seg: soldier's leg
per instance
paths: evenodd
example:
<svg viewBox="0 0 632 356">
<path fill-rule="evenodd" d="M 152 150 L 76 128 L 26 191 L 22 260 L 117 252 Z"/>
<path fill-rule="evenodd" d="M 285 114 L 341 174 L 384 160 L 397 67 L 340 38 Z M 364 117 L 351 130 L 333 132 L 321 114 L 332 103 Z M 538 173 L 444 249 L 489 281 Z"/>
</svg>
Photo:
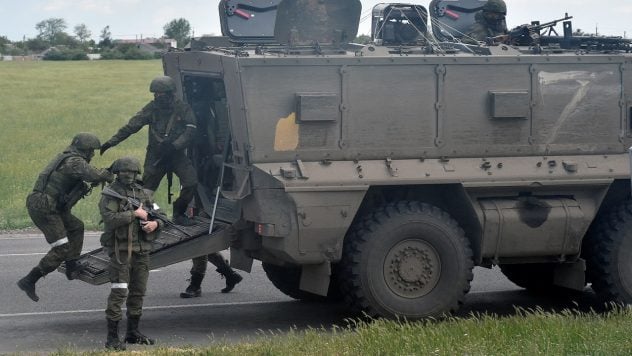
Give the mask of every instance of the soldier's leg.
<svg viewBox="0 0 632 356">
<path fill-rule="evenodd" d="M 155 166 L 149 161 L 147 156 L 143 169 L 143 174 L 142 179 L 144 188 L 152 191 L 156 191 L 159 186 L 161 181 L 166 173 L 166 171 L 162 164 L 159 164 Z"/>
<path fill-rule="evenodd" d="M 132 344 L 141 344 L 154 345 L 154 340 L 142 334 L 138 329 L 140 318 L 142 314 L 143 299 L 144 299 L 149 272 L 149 253 L 143 253 L 141 254 L 133 253 L 130 274 L 129 294 L 127 300 L 127 329 L 125 341 Z"/>
<path fill-rule="evenodd" d="M 182 188 L 178 197 L 173 204 L 173 209 L 174 219 L 186 217 L 186 210 L 188 205 L 192 200 L 196 191 L 198 182 L 197 179 L 197 174 L 190 160 L 188 158 L 175 163 L 174 172 L 179 179 Z"/>
<path fill-rule="evenodd" d="M 110 262 L 108 269 L 111 285 L 111 289 L 108 298 L 105 312 L 108 325 L 108 332 L 105 346 L 109 349 L 120 350 L 125 350 L 124 343 L 119 339 L 118 332 L 118 324 L 122 318 L 122 313 L 121 308 L 126 299 L 128 293 L 129 277 L 129 268 L 126 252 L 121 252 L 118 261 L 114 251 L 108 251 Z"/>
<path fill-rule="evenodd" d="M 200 256 L 192 259 L 192 265 L 190 283 L 184 292 L 180 293 L 180 298 L 188 298 L 199 297 L 201 294 L 201 282 L 202 282 L 206 272 L 207 262 L 206 256 Z"/>
<path fill-rule="evenodd" d="M 35 267 L 24 277 L 17 282 L 18 287 L 25 292 L 30 299 L 36 302 L 39 300 L 35 290 L 35 286 L 38 280 L 49 273 L 55 270 L 65 258 L 69 250 L 69 240 L 65 236 L 66 232 L 60 215 L 52 211 L 47 211 L 39 209 L 33 209 L 29 208 L 28 211 L 31 218 L 37 227 L 43 232 L 45 237 L 51 248 L 47 254 L 40 260 L 39 264 Z"/>
<path fill-rule="evenodd" d="M 234 271 L 220 253 L 214 253 L 208 255 L 208 261 L 215 265 L 217 267 L 217 271 L 226 279 L 226 287 L 220 291 L 223 293 L 227 293 L 231 291 L 235 286 L 237 284 L 243 279 L 238 273 Z"/>
<path fill-rule="evenodd" d="M 66 212 L 61 215 L 67 234 L 69 241 L 69 248 L 68 255 L 65 261 L 66 268 L 65 272 L 66 276 L 70 281 L 76 278 L 86 266 L 79 263 L 77 260 L 81 253 L 84 239 L 84 225 L 82 221 L 69 212 Z"/>
</svg>

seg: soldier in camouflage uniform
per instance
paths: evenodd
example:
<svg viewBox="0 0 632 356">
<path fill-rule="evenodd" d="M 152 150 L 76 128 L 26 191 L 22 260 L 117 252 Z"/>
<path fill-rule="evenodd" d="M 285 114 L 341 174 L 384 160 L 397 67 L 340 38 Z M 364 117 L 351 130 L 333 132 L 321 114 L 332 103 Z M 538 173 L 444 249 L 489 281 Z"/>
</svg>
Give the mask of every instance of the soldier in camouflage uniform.
<svg viewBox="0 0 632 356">
<path fill-rule="evenodd" d="M 108 299 L 106 313 L 108 332 L 105 346 L 109 349 L 124 350 L 125 346 L 118 336 L 118 324 L 122 317 L 122 305 L 126 300 L 127 312 L 127 329 L 125 342 L 133 344 L 154 344 L 154 340 L 142 334 L 138 329 L 149 271 L 149 256 L 151 249 L 151 243 L 157 236 L 157 231 L 162 227 L 162 222 L 149 219 L 148 213 L 141 207 L 136 208 L 130 205 L 127 200 L 117 198 L 107 194 L 104 189 L 99 205 L 100 213 L 104 223 L 104 230 L 100 241 L 110 258 L 109 273 L 111 285 L 111 291 Z M 112 166 L 113 173 L 117 174 L 116 180 L 108 188 L 122 196 L 135 198 L 145 206 L 151 207 L 153 203 L 151 193 L 137 183 L 137 176 L 140 172 L 140 164 L 137 159 L 130 157 L 124 157 L 115 161 Z"/>
<path fill-rule="evenodd" d="M 465 31 L 465 35 L 462 39 L 463 43 L 477 44 L 478 40 L 484 42 L 487 38 L 491 38 L 508 34 L 505 18 L 507 12 L 506 3 L 502 0 L 488 0 L 481 10 L 475 14 L 475 22 L 468 31 Z"/>
<path fill-rule="evenodd" d="M 66 267 L 66 275 L 69 280 L 74 279 L 84 267 L 77 263 L 77 259 L 81 253 L 84 235 L 84 223 L 70 212 L 72 207 L 91 190 L 87 183 L 97 184 L 113 180 L 113 175 L 105 169 L 97 169 L 89 164 L 95 150 L 100 148 L 100 141 L 95 135 L 88 133 L 78 133 L 73 139 L 70 146 L 56 156 L 40 174 L 32 192 L 27 198 L 26 205 L 29 215 L 34 223 L 43 233 L 47 242 L 51 245 L 51 249 L 41 260 L 38 265 L 31 270 L 29 274 L 17 282 L 18 286 L 36 303 L 39 299 L 35 290 L 35 284 L 39 279 L 53 271 L 65 261 Z"/>
<path fill-rule="evenodd" d="M 149 136 L 144 165 L 144 173 L 142 179 L 145 189 L 156 191 L 162 179 L 168 172 L 172 172 L 179 178 L 182 189 L 179 196 L 173 203 L 173 212 L 174 222 L 181 225 L 189 225 L 190 223 L 185 213 L 188 205 L 193 198 L 198 183 L 196 173 L 191 161 L 185 154 L 185 149 L 192 144 L 195 134 L 196 122 L 190 106 L 175 97 L 175 83 L 172 78 L 165 76 L 154 78 L 150 85 L 150 92 L 154 93 L 154 100 L 150 102 L 113 136 L 103 144 L 100 151 L 101 155 L 108 149 L 118 144 L 145 126 L 149 124 Z"/>
</svg>

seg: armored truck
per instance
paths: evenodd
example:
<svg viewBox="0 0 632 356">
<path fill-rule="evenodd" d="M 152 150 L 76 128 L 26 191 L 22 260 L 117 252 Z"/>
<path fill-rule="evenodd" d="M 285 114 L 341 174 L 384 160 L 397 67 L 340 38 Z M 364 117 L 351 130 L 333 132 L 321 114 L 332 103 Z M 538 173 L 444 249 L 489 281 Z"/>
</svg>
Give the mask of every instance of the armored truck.
<svg viewBox="0 0 632 356">
<path fill-rule="evenodd" d="M 377 5 L 372 12 L 372 44 L 353 44 L 362 10 L 359 0 L 222 0 L 219 5 L 224 37 L 196 39 L 187 50 L 172 51 L 163 57 L 164 72 L 176 80 L 179 96 L 194 108 L 200 132 L 198 143 L 190 150 L 202 182 L 194 213 L 214 231 L 199 233 L 205 247 L 190 248 L 165 264 L 230 247 L 232 266 L 249 272 L 254 259 L 261 261 L 270 281 L 283 292 L 297 299 L 345 300 L 351 311 L 373 316 L 419 318 L 440 316 L 458 309 L 470 288 L 473 266 L 498 267 L 515 284 L 533 291 L 565 293 L 590 287 L 606 301 L 632 303 L 632 207 L 627 149 L 632 143 L 632 57 L 625 39 L 573 39 L 570 22 L 564 22 L 564 36 L 543 35 L 536 23 L 527 26 L 532 43 L 497 43 L 493 38 L 473 46 L 460 41 L 484 0 L 433 0 L 428 7 L 401 3 Z"/>
</svg>

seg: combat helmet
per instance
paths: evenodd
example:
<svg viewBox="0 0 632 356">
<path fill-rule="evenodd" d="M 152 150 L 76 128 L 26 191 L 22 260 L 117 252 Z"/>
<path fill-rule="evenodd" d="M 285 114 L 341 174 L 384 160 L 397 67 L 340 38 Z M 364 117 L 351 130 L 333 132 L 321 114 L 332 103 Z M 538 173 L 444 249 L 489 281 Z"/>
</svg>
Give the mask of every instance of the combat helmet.
<svg viewBox="0 0 632 356">
<path fill-rule="evenodd" d="M 483 11 L 488 12 L 500 13 L 501 14 L 506 15 L 507 9 L 506 5 L 504 1 L 505 0 L 488 0 L 486 4 L 483 7 Z"/>
<path fill-rule="evenodd" d="M 133 157 L 123 157 L 114 161 L 111 167 L 111 172 L 117 174 L 122 171 L 127 171 L 132 172 L 141 173 L 141 168 L 139 160 Z"/>
<path fill-rule="evenodd" d="M 100 140 L 93 134 L 84 132 L 75 135 L 71 143 L 71 145 L 82 151 L 87 151 L 99 149 L 101 146 Z"/>
<path fill-rule="evenodd" d="M 155 78 L 154 78 L 150 84 L 150 92 L 155 93 L 160 93 L 173 92 L 177 89 L 174 81 L 171 77 L 167 76 L 160 76 Z"/>
<path fill-rule="evenodd" d="M 486 4 L 483 7 L 483 11 L 486 12 L 500 13 L 501 14 L 506 15 L 507 11 L 507 8 L 505 3 L 504 0 L 488 0 Z"/>
</svg>

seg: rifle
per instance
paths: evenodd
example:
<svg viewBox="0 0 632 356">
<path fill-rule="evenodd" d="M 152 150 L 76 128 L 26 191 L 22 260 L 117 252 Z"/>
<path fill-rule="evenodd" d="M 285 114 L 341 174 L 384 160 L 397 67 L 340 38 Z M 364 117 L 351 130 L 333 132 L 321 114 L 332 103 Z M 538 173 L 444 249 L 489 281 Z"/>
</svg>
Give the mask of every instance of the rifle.
<svg viewBox="0 0 632 356">
<path fill-rule="evenodd" d="M 169 220 L 165 215 L 152 208 L 150 208 L 143 206 L 142 209 L 146 211 L 149 217 L 155 220 L 159 220 L 190 237 L 193 236 L 183 229 L 178 225 Z M 119 199 L 126 202 L 135 209 L 141 207 L 142 203 L 141 201 L 135 198 L 123 196 L 109 187 L 106 187 L 101 194 L 107 196 Z"/>
<path fill-rule="evenodd" d="M 69 210 L 80 200 L 91 193 L 92 189 L 100 184 L 99 182 L 95 182 L 89 185 L 84 182 L 79 182 L 69 193 L 64 195 L 60 197 L 59 208 L 61 210 Z"/>
<path fill-rule="evenodd" d="M 507 43 L 514 45 L 525 45 L 538 44 L 541 35 L 541 31 L 548 28 L 549 30 L 547 35 L 550 35 L 552 32 L 558 35 L 554 28 L 559 22 L 569 20 L 574 17 L 567 14 L 562 18 L 541 24 L 537 23 L 520 25 L 509 31 L 508 35 L 502 35 L 491 38 L 493 41 Z"/>
</svg>

